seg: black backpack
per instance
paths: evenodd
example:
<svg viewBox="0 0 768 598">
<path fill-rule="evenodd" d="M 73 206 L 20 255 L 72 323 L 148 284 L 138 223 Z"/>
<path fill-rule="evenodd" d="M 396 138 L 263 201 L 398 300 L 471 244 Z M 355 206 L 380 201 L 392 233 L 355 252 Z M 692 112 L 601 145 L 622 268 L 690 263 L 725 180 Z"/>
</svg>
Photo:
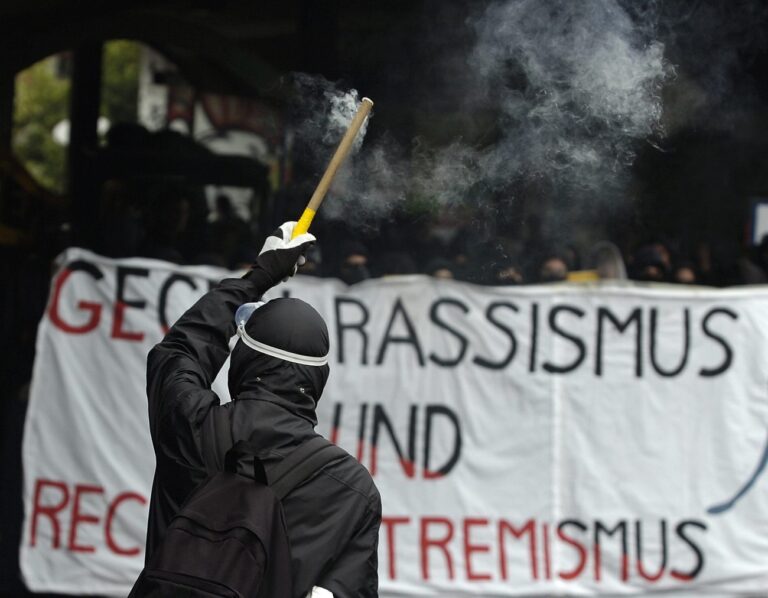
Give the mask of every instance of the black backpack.
<svg viewBox="0 0 768 598">
<path fill-rule="evenodd" d="M 286 457 L 271 473 L 272 483 L 268 485 L 264 468 L 256 453 L 256 448 L 247 441 L 238 441 L 225 455 L 225 471 L 212 474 L 197 486 L 170 524 L 161 543 L 135 583 L 128 598 L 220 598 L 292 598 L 291 560 L 286 526 L 280 500 L 327 464 L 346 456 L 346 452 L 318 435 L 302 444 Z M 236 474 L 238 461 L 243 456 L 253 457 L 254 479 Z"/>
</svg>

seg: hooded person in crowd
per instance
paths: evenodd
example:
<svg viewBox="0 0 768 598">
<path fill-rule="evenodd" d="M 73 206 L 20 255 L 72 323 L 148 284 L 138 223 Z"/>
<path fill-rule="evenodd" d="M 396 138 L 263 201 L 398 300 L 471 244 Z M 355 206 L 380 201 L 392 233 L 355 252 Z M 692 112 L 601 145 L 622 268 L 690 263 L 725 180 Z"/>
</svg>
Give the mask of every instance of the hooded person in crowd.
<svg viewBox="0 0 768 598">
<path fill-rule="evenodd" d="M 148 356 L 147 386 L 150 428 L 156 455 L 156 468 L 150 505 L 146 557 L 147 563 L 163 538 L 168 525 L 192 491 L 208 474 L 223 470 L 226 451 L 238 440 L 249 440 L 263 450 L 259 454 L 267 473 L 301 443 L 316 436 L 316 407 L 328 377 L 329 338 L 325 322 L 312 307 L 299 299 L 285 298 L 259 303 L 264 292 L 294 274 L 315 237 L 307 232 L 290 240 L 295 223 L 284 223 L 266 242 L 251 270 L 241 279 L 226 279 L 201 298 L 175 324 Z M 282 500 L 290 544 L 294 593 L 295 597 L 377 597 L 377 547 L 381 513 L 380 496 L 367 470 L 350 455 L 329 464 Z M 228 384 L 233 401 L 222 404 L 210 386 L 229 355 L 229 340 L 237 332 L 239 339 L 231 354 Z"/>
<path fill-rule="evenodd" d="M 364 244 L 358 241 L 348 240 L 342 243 L 341 250 L 341 261 L 336 276 L 346 284 L 351 285 L 362 281 L 371 278 L 371 274 L 368 265 L 368 251 Z"/>
</svg>

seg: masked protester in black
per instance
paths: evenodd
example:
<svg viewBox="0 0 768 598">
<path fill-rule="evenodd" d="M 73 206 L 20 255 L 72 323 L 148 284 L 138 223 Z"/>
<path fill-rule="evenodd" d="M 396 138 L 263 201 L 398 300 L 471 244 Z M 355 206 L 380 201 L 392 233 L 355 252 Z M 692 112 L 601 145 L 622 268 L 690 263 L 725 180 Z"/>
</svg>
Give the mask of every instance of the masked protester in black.
<svg viewBox="0 0 768 598">
<path fill-rule="evenodd" d="M 229 340 L 236 333 L 235 313 L 241 305 L 258 300 L 265 291 L 294 274 L 304 252 L 316 239 L 308 232 L 291 240 L 294 223 L 286 223 L 268 238 L 253 268 L 241 279 L 226 279 L 206 294 L 175 323 L 163 340 L 149 353 L 147 379 L 150 428 L 156 455 L 156 469 L 150 505 L 146 561 L 161 541 L 169 522 L 196 485 L 212 472 L 223 470 L 223 456 L 235 441 L 249 439 L 264 450 L 259 454 L 267 472 L 298 445 L 317 434 L 315 409 L 330 372 L 327 363 L 329 344 L 326 324 L 312 307 L 297 299 L 275 299 L 260 306 L 236 329 L 240 338 L 232 352 L 228 383 L 232 401 L 222 405 L 210 386 L 229 354 Z M 333 598 L 378 596 L 377 545 L 381 514 L 380 496 L 367 470 L 350 456 L 325 466 L 323 470 L 282 499 L 290 542 L 295 597 Z"/>
</svg>

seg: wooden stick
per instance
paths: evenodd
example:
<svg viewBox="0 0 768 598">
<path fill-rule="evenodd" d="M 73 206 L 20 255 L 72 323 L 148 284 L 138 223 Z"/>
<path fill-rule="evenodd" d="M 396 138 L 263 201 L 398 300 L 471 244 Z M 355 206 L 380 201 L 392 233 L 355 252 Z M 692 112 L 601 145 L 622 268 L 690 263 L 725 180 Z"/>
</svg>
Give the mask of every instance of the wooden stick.
<svg viewBox="0 0 768 598">
<path fill-rule="evenodd" d="M 336 173 L 351 149 L 354 139 L 373 106 L 373 102 L 369 98 L 364 97 L 354 117 L 337 148 L 295 228 L 293 234 L 294 238 L 300 234 L 307 232 L 312 221 L 330 187 Z"/>
</svg>

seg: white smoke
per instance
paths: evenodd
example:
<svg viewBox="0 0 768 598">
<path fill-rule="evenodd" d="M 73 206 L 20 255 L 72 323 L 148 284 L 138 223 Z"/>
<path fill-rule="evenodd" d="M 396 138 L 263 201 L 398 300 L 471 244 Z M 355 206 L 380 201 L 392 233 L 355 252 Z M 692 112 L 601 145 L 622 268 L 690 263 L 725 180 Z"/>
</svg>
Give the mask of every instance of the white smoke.
<svg viewBox="0 0 768 598">
<path fill-rule="evenodd" d="M 296 73 L 291 77 L 295 93 L 294 102 L 294 109 L 299 111 L 295 133 L 298 139 L 315 153 L 314 159 L 329 161 L 332 154 L 325 156 L 331 148 L 335 148 L 348 128 L 360 104 L 360 98 L 357 89 L 342 90 L 335 84 L 320 76 L 313 76 L 302 73 Z M 361 147 L 368 125 L 367 118 L 354 141 L 352 153 L 356 152 Z"/>
<path fill-rule="evenodd" d="M 627 166 L 633 162 L 638 142 L 662 134 L 662 88 L 674 71 L 664 57 L 664 45 L 655 38 L 653 11 L 627 13 L 618 0 L 508 0 L 487 3 L 464 24 L 475 38 L 472 49 L 461 58 L 468 67 L 464 82 L 465 110 L 493 112 L 496 121 L 493 141 L 480 147 L 458 140 L 438 148 L 417 139 L 407 151 L 383 135 L 350 160 L 333 187 L 334 199 L 323 212 L 349 216 L 348 208 L 355 207 L 355 213 L 373 219 L 382 218 L 409 196 L 426 197 L 440 205 L 478 204 L 522 181 L 543 181 L 551 193 L 595 201 L 618 196 Z M 306 77 L 299 84 L 312 91 L 313 115 L 296 132 L 316 148 L 324 147 L 328 158 L 351 120 L 358 102 L 357 91 L 341 92 L 329 83 Z"/>
<path fill-rule="evenodd" d="M 475 83 L 498 108 L 502 125 L 501 137 L 497 144 L 482 153 L 481 168 L 486 178 L 496 184 L 514 177 L 541 177 L 571 191 L 580 189 L 594 193 L 614 180 L 634 158 L 638 141 L 661 133 L 662 87 L 672 74 L 672 68 L 664 59 L 664 46 L 650 35 L 650 23 L 634 20 L 616 0 L 592 0 L 588 2 L 574 2 L 570 0 L 517 0 L 492 3 L 483 14 L 471 21 L 478 39 L 468 62 L 477 74 Z"/>
</svg>

